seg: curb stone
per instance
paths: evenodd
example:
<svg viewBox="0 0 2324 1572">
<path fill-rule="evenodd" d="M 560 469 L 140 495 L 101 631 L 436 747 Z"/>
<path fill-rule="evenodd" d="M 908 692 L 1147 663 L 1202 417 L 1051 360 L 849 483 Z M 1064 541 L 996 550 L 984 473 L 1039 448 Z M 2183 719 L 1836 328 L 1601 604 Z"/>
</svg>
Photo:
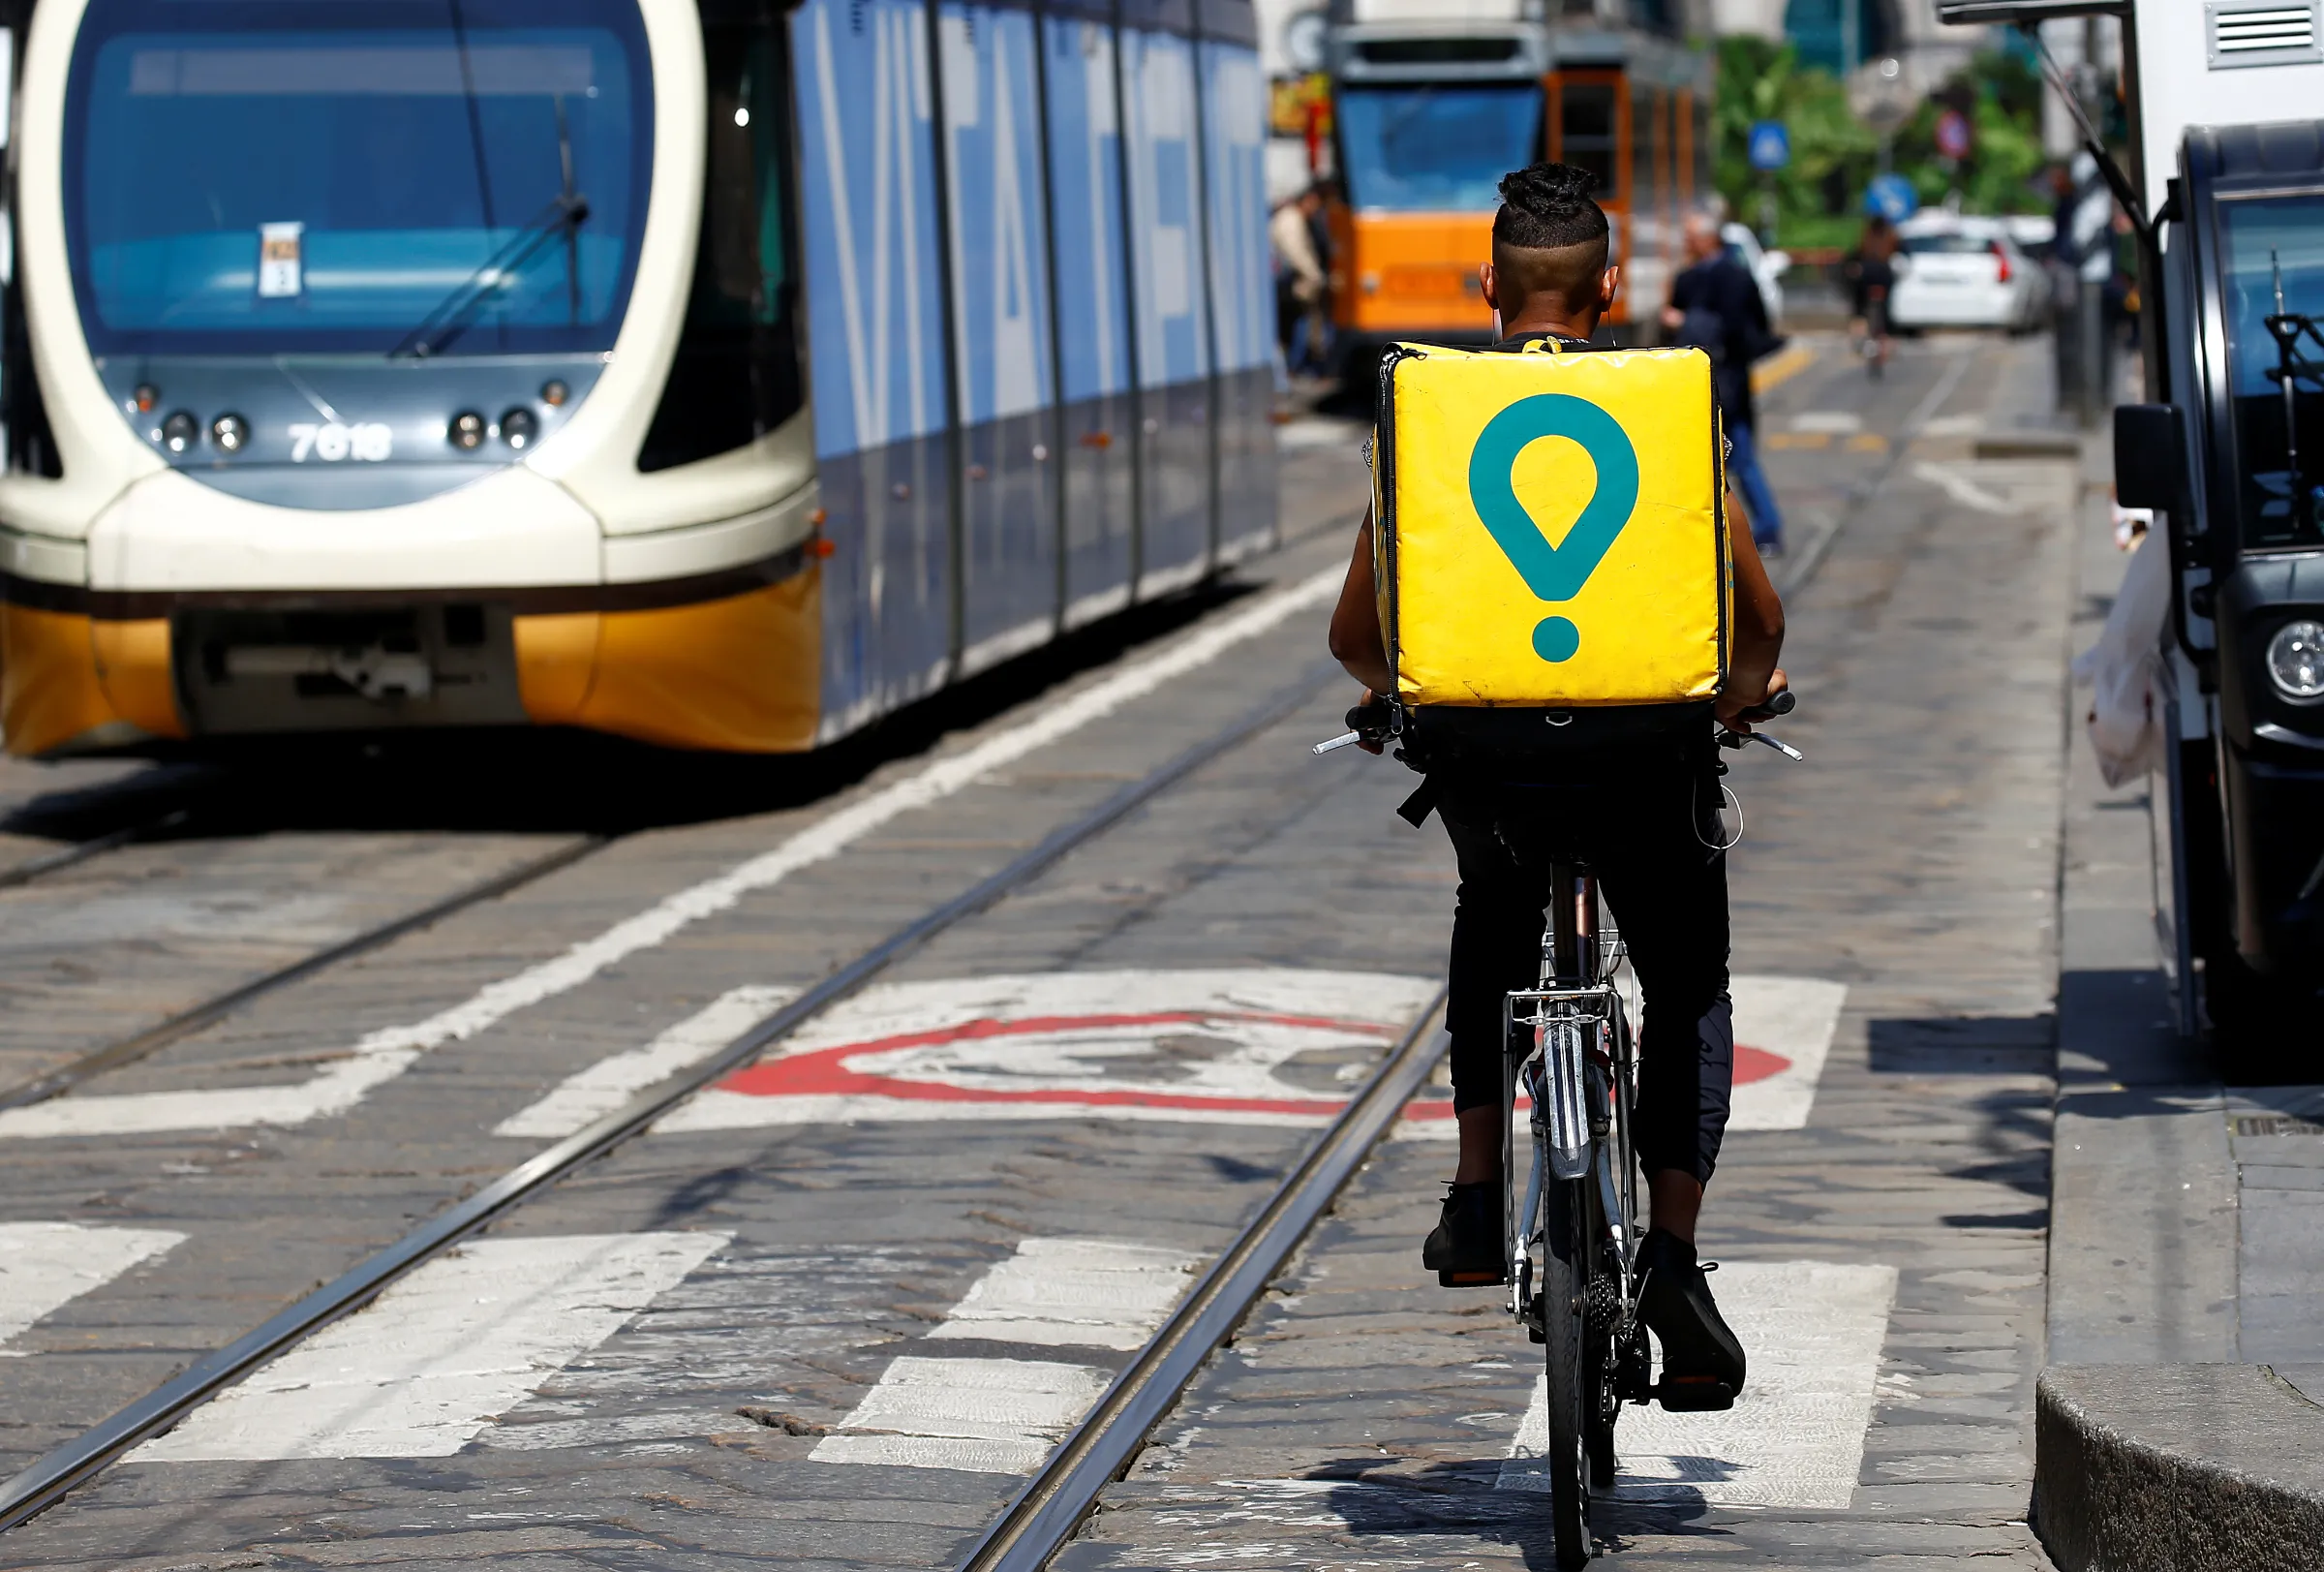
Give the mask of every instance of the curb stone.
<svg viewBox="0 0 2324 1572">
<path fill-rule="evenodd" d="M 2324 1559 L 2324 1411 L 2265 1367 L 2247 1365 L 2052 1366 L 2039 1379 L 2036 1400 L 2036 1528 L 2045 1548 L 2063 1572 L 2312 1572 Z"/>
</svg>

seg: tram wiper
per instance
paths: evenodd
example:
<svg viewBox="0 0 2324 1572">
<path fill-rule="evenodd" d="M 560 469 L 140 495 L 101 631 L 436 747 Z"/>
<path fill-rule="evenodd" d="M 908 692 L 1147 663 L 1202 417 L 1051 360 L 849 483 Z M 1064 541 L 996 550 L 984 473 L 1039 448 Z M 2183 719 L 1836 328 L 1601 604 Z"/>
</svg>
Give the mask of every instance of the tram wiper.
<svg viewBox="0 0 2324 1572">
<path fill-rule="evenodd" d="M 2305 336 L 2324 348 L 2324 332 L 2309 314 L 2287 311 L 2278 254 L 2271 249 L 2271 267 L 2275 312 L 2263 318 L 2263 324 L 2278 345 L 2278 362 L 2267 374 L 2280 385 L 2284 405 L 2286 458 L 2294 515 L 2298 515 L 2304 491 L 2297 432 L 2297 385 L 2305 380 L 2324 391 L 2324 364 L 2308 358 L 2300 353 L 2300 340 Z"/>
<path fill-rule="evenodd" d="M 496 293 L 519 277 L 527 265 L 552 239 L 563 237 L 567 248 L 571 288 L 578 290 L 577 274 L 571 266 L 579 230 L 591 213 L 587 199 L 576 193 L 561 193 L 498 251 L 479 265 L 388 353 L 388 358 L 427 357 L 441 353 L 458 339 Z"/>
</svg>

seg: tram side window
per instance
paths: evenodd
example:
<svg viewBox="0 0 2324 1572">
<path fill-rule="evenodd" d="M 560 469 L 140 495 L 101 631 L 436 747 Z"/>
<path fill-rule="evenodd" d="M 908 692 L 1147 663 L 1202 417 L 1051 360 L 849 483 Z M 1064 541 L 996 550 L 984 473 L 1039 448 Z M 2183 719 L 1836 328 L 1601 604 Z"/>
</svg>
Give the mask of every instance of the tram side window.
<svg viewBox="0 0 2324 1572">
<path fill-rule="evenodd" d="M 1590 171 L 1597 179 L 1596 193 L 1602 197 L 1619 196 L 1614 190 L 1616 171 L 1616 92 L 1612 83 L 1567 83 L 1560 92 L 1560 158 L 1564 162 Z"/>
<path fill-rule="evenodd" d="M 705 26 L 709 124 L 702 226 L 686 319 L 669 381 L 638 458 L 641 472 L 665 469 L 748 446 L 798 413 L 805 400 L 800 272 L 791 176 L 789 64 L 781 22 L 771 7 L 754 6 L 749 22 L 713 22 Z"/>
</svg>

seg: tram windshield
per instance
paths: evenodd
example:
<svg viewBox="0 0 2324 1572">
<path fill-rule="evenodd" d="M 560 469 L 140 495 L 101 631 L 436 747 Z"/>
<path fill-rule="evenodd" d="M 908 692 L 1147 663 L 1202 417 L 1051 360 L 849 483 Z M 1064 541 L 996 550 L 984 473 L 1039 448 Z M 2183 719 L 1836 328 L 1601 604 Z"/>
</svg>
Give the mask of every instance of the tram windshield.
<svg viewBox="0 0 2324 1572">
<path fill-rule="evenodd" d="M 2295 319 L 2303 317 L 2324 330 L 2324 193 L 2300 196 L 2222 200 L 2219 207 L 2224 258 L 2224 309 L 2240 484 L 2240 509 L 2244 545 L 2255 548 L 2317 544 L 2320 514 L 2324 512 L 2324 339 Z M 2286 354 L 2267 324 L 2272 315 L 2289 335 L 2294 367 L 2289 421 L 2281 372 Z"/>
<path fill-rule="evenodd" d="M 636 0 L 91 0 L 76 48 L 68 91 L 64 182 L 68 243 L 82 318 L 96 354 L 391 353 L 452 300 L 470 295 L 458 332 L 430 338 L 441 354 L 585 353 L 612 347 L 634 269 L 651 159 L 652 86 Z"/>
<path fill-rule="evenodd" d="M 1497 184 L 1504 175 L 1534 161 L 1541 132 L 1544 95 L 1538 83 L 1340 87 L 1334 106 L 1350 203 L 1360 211 L 1492 212 L 1498 205 Z"/>
</svg>

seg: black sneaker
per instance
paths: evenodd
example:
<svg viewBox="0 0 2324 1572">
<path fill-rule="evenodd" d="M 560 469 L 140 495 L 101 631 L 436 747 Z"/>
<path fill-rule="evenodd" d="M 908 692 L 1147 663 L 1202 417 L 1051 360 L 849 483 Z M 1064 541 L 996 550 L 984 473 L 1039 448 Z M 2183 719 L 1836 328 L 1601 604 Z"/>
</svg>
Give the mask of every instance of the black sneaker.
<svg viewBox="0 0 2324 1572">
<path fill-rule="evenodd" d="M 1436 1273 L 1441 1286 L 1489 1286 L 1507 1282 L 1501 1212 L 1503 1187 L 1498 1179 L 1482 1183 L 1449 1185 L 1439 1222 L 1423 1245 L 1423 1266 Z"/>
<path fill-rule="evenodd" d="M 1661 1346 L 1663 1374 L 1654 1395 L 1667 1411 L 1713 1411 L 1730 1408 L 1744 1385 L 1747 1360 L 1739 1341 L 1721 1316 L 1693 1246 L 1661 1229 L 1650 1231 L 1640 1245 L 1637 1264 L 1642 1276 L 1638 1313 Z"/>
</svg>

